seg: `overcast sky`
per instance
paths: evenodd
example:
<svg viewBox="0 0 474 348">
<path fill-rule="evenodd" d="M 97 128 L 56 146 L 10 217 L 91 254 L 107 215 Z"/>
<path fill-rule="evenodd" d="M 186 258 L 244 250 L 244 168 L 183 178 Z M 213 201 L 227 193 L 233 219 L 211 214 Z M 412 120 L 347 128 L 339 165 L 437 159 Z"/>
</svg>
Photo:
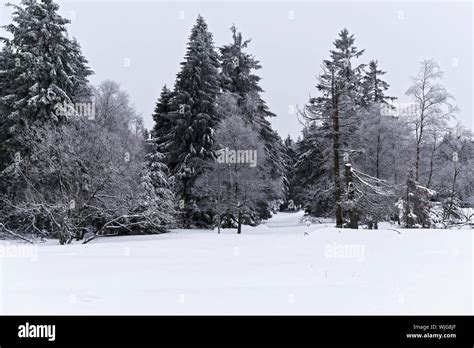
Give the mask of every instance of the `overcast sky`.
<svg viewBox="0 0 474 348">
<path fill-rule="evenodd" d="M 226 2 L 106 1 L 69 1 L 60 1 L 62 14 L 72 20 L 68 31 L 80 41 L 84 53 L 95 73 L 91 80 L 94 85 L 105 79 L 117 80 L 129 94 L 136 108 L 143 116 L 148 127 L 152 125 L 151 115 L 163 84 L 172 86 L 185 52 L 188 36 L 198 14 L 205 18 L 218 47 L 231 41 L 230 27 L 234 22 L 245 38 L 253 38 L 248 50 L 260 61 L 263 68 L 259 72 L 265 92 L 264 97 L 270 108 L 278 116 L 271 122 L 283 138 L 289 133 L 295 138 L 299 135 L 301 127 L 291 109 L 304 104 L 315 91 L 316 76 L 319 72 L 322 59 L 326 58 L 339 31 L 346 26 L 356 37 L 356 45 L 367 50 L 361 60 L 367 62 L 372 59 L 378 60 L 381 68 L 387 71 L 386 79 L 391 85 L 389 93 L 403 102 L 410 101 L 404 94 L 410 83 L 410 76 L 416 73 L 421 59 L 434 58 L 445 73 L 444 84 L 455 97 L 461 110 L 458 119 L 473 129 L 472 104 L 472 31 L 472 4 L 468 2 L 348 2 L 334 1 L 280 2 L 258 1 Z M 10 12 L 2 3 L 0 17 L 3 23 L 10 23 Z"/>
</svg>

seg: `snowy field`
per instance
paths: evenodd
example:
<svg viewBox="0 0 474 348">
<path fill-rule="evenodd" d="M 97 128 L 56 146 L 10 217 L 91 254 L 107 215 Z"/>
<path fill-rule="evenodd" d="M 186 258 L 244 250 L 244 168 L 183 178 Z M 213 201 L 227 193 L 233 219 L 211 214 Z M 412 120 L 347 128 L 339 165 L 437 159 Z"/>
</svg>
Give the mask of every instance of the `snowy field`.
<svg viewBox="0 0 474 348">
<path fill-rule="evenodd" d="M 473 314 L 473 229 L 439 230 L 405 230 L 384 223 L 379 230 L 361 230 L 337 229 L 331 224 L 313 224 L 309 226 L 299 222 L 303 214 L 299 213 L 279 213 L 265 224 L 254 228 L 245 226 L 242 235 L 237 235 L 234 230 L 224 230 L 220 236 L 215 231 L 201 230 L 176 230 L 165 235 L 124 237 L 103 237 L 85 245 L 79 244 L 60 246 L 53 241 L 33 247 L 17 244 L 2 243 L 0 283 L 1 289 L 0 314 Z"/>
</svg>

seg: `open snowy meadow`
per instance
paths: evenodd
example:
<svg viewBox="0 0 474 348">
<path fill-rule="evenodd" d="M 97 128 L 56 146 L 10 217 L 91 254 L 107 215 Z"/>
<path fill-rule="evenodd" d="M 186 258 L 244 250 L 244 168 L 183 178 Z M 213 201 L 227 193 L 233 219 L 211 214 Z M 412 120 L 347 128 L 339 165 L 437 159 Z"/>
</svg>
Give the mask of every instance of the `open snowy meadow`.
<svg viewBox="0 0 474 348">
<path fill-rule="evenodd" d="M 473 314 L 473 229 L 397 229 L 396 225 L 382 224 L 379 230 L 336 229 L 333 223 L 314 223 L 310 225 L 301 222 L 303 212 L 293 213 L 279 213 L 259 227 L 244 226 L 242 235 L 226 228 L 219 236 L 216 230 L 173 230 L 167 234 L 124 237 L 100 237 L 87 244 L 58 245 L 56 240 L 33 246 L 1 242 L 0 314 Z"/>
</svg>

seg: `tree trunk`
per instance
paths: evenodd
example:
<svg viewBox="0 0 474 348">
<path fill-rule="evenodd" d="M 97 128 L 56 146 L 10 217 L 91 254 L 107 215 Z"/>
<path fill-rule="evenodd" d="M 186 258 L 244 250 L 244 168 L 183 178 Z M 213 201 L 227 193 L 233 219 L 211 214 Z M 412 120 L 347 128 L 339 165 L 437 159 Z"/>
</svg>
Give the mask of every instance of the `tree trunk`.
<svg viewBox="0 0 474 348">
<path fill-rule="evenodd" d="M 444 220 L 448 220 L 450 217 L 453 211 L 454 205 L 455 189 L 458 172 L 456 168 L 456 166 L 454 163 L 454 175 L 453 179 L 451 192 L 450 199 L 449 207 Z"/>
<path fill-rule="evenodd" d="M 419 179 L 419 170 L 420 152 L 420 145 L 417 141 L 416 151 L 416 155 L 415 172 L 415 181 L 418 181 Z"/>
<path fill-rule="evenodd" d="M 433 157 L 434 157 L 432 152 L 432 155 L 430 159 L 430 168 L 429 172 L 428 179 L 426 187 L 429 188 L 430 188 L 431 183 L 432 179 L 433 169 L 433 161 L 434 163 Z"/>
<path fill-rule="evenodd" d="M 349 202 L 350 206 L 349 210 L 350 222 L 350 228 L 353 229 L 358 229 L 358 217 L 353 205 L 354 193 L 353 186 L 353 181 L 351 168 L 351 164 L 347 163 L 345 165 L 345 172 L 346 184 L 348 195 Z"/>
<path fill-rule="evenodd" d="M 342 228 L 343 224 L 343 217 L 341 203 L 341 188 L 339 168 L 340 163 L 339 154 L 339 117 L 337 107 L 335 107 L 332 115 L 333 137 L 333 141 L 334 173 L 335 191 L 336 213 L 336 227 Z"/>
<path fill-rule="evenodd" d="M 416 135 L 417 133 L 416 149 L 416 153 L 415 174 L 415 181 L 419 182 L 419 171 L 420 157 L 420 153 L 421 149 L 420 149 L 422 141 L 423 131 L 423 121 L 424 115 L 422 111 L 420 126 L 419 127 L 419 132 L 417 129 Z M 424 109 L 424 105 L 423 103 L 422 110 Z"/>
<path fill-rule="evenodd" d="M 407 177 L 406 192 L 406 200 L 405 213 L 405 227 L 409 228 L 409 206 L 410 208 L 409 199 L 410 195 L 409 194 L 409 180 Z"/>
<path fill-rule="evenodd" d="M 432 179 L 434 163 L 434 160 L 437 146 L 436 141 L 436 135 L 435 137 L 433 147 L 431 152 L 430 161 L 430 167 L 428 179 L 427 186 L 425 187 L 430 188 L 431 183 Z"/>
<path fill-rule="evenodd" d="M 380 151 L 381 143 L 380 134 L 378 134 L 377 137 L 377 144 L 376 161 L 376 178 L 379 179 L 380 175 L 380 157 L 381 149 Z"/>
<path fill-rule="evenodd" d="M 183 178 L 182 201 L 183 199 L 182 218 L 182 223 L 184 228 L 188 228 L 190 227 L 190 223 L 189 200 L 189 194 L 188 196 L 189 191 L 188 186 L 189 188 L 189 179 L 187 178 Z"/>
<path fill-rule="evenodd" d="M 392 157 L 392 161 L 394 177 L 394 183 L 397 184 L 398 184 L 397 167 L 397 163 L 395 154 L 394 153 L 396 152 L 393 152 Z M 395 149 L 395 147 L 392 148 Z"/>
<path fill-rule="evenodd" d="M 237 233 L 240 234 L 241 234 L 242 218 L 240 209 L 239 208 L 238 215 L 238 226 Z"/>
</svg>

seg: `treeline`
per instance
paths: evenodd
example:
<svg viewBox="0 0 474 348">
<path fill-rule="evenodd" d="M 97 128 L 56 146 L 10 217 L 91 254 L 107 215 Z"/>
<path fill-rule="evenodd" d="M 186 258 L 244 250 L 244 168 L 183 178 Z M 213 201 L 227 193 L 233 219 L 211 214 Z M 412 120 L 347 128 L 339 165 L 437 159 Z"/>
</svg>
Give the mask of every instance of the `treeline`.
<svg viewBox="0 0 474 348">
<path fill-rule="evenodd" d="M 376 229 L 378 221 L 393 220 L 407 227 L 445 227 L 453 223 L 467 223 L 470 219 L 463 210 L 463 206 L 472 205 L 474 144 L 472 132 L 459 124 L 452 128 L 448 126 L 458 111 L 453 98 L 442 84 L 443 72 L 434 60 L 425 60 L 420 63 L 420 68 L 407 87 L 406 97 L 411 98 L 411 103 L 397 103 L 395 97 L 387 95 L 389 85 L 383 78 L 385 73 L 374 59 L 367 64 L 361 63 L 365 52 L 355 47 L 355 37 L 345 29 L 338 34 L 328 59 L 324 60 L 317 84 L 318 96 L 312 98 L 299 113 L 306 125 L 301 138 L 296 143 L 289 138 L 285 142 L 286 150 L 294 160 L 290 165 L 290 193 L 296 204 L 303 206 L 313 216 L 336 216 L 336 226 L 357 228 L 360 222 Z"/>
<path fill-rule="evenodd" d="M 449 129 L 448 122 L 457 112 L 453 98 L 441 84 L 442 72 L 434 61 L 424 60 L 407 91 L 414 103 L 397 108 L 395 98 L 386 94 L 389 87 L 376 60 L 367 65 L 358 63 L 365 51 L 356 48 L 354 37 L 344 29 L 339 35 L 318 79 L 318 96 L 311 98 L 299 115 L 306 125 L 300 138 L 295 142 L 289 136 L 284 142 L 272 128 L 269 120 L 274 116 L 263 99 L 260 78 L 256 73 L 261 67 L 257 59 L 247 52 L 250 40 L 245 40 L 235 26 L 231 27 L 229 44 L 216 48 L 204 18 L 198 17 L 189 37 L 185 56 L 172 87 L 163 86 L 153 114 L 154 126 L 148 131 L 123 90 L 114 81 L 104 81 L 98 86 L 91 86 L 88 79 L 93 74 L 78 42 L 67 34 L 68 20 L 58 14 L 59 6 L 52 0 L 26 0 L 15 6 L 11 24 L 4 26 L 10 37 L 1 38 L 0 67 L 0 235 L 32 241 L 41 238 L 58 238 L 63 245 L 88 233 L 103 235 L 161 233 L 172 227 L 194 228 L 233 227 L 240 233 L 242 224 L 255 225 L 275 212 L 301 206 L 312 216 L 336 216 L 336 226 L 357 228 L 360 223 L 376 228 L 378 222 L 392 219 L 408 227 L 444 226 L 468 221 L 461 207 L 472 195 L 473 140 L 471 131 L 458 126 Z"/>
</svg>

